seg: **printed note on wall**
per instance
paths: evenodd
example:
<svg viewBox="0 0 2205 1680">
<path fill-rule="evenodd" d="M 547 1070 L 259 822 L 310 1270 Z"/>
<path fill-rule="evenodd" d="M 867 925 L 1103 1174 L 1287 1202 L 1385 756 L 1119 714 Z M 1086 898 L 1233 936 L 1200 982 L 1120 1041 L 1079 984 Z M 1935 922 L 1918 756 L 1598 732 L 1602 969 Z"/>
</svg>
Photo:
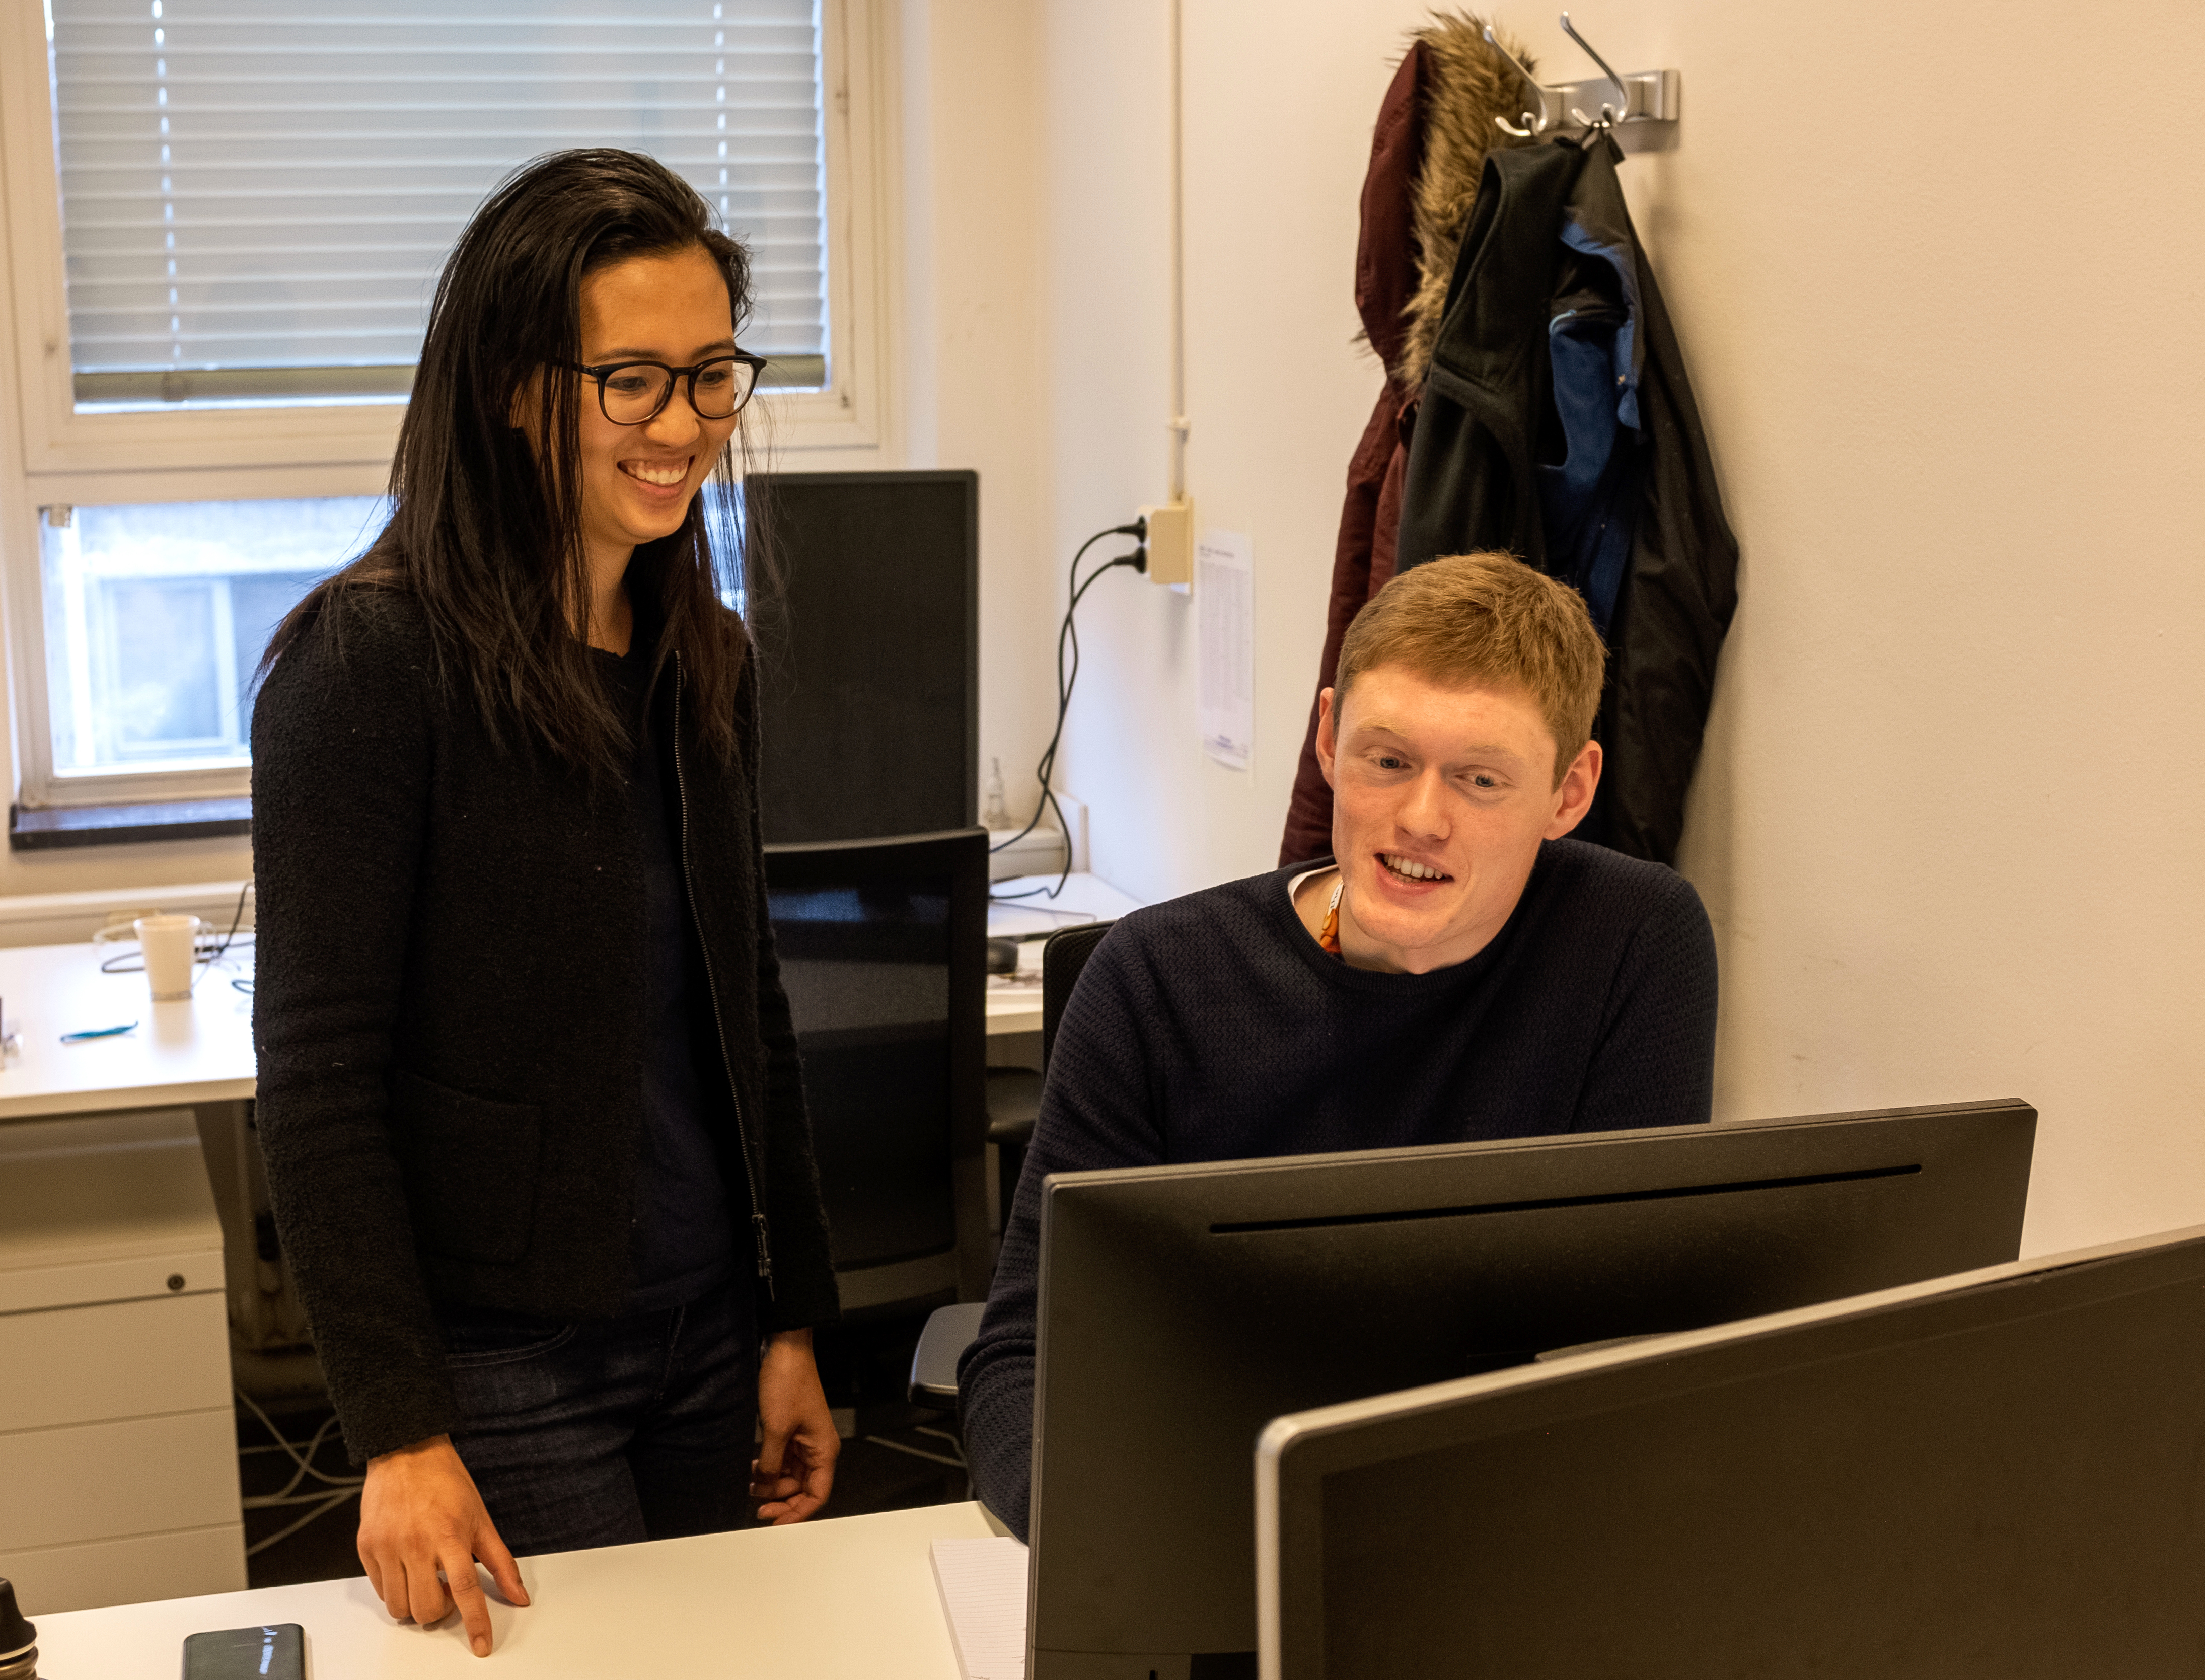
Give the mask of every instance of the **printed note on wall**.
<svg viewBox="0 0 2205 1680">
<path fill-rule="evenodd" d="M 1212 531 L 1203 533 L 1197 544 L 1194 597 L 1199 618 L 1200 729 L 1204 752 L 1223 765 L 1243 771 L 1249 769 L 1252 747 L 1252 547 L 1249 537 L 1243 533 Z"/>
</svg>

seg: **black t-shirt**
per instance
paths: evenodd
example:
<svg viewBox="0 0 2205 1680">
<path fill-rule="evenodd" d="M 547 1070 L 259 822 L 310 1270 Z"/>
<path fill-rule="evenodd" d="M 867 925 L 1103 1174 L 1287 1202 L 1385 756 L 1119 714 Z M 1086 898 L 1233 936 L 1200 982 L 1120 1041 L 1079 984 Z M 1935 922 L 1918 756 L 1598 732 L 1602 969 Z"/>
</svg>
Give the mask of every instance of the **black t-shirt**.
<svg viewBox="0 0 2205 1680">
<path fill-rule="evenodd" d="M 703 959 L 681 868 L 678 796 L 669 739 L 653 725 L 648 702 L 654 651 L 639 635 L 626 657 L 597 650 L 596 656 L 638 738 L 627 790 L 639 838 L 645 882 L 644 1130 L 639 1143 L 634 1197 L 633 1284 L 625 1307 L 633 1312 L 680 1306 L 728 1281 L 736 1270 L 734 1224 L 713 1134 L 726 1128 L 730 1104 Z"/>
</svg>

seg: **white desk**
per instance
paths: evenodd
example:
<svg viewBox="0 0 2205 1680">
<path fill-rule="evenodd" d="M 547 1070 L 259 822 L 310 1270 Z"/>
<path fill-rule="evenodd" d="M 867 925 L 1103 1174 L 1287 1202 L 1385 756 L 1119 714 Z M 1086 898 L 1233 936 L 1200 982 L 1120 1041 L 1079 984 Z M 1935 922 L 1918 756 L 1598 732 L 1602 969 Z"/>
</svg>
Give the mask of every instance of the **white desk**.
<svg viewBox="0 0 2205 1680">
<path fill-rule="evenodd" d="M 1056 875 L 1016 877 L 992 883 L 988 929 L 990 938 L 1031 940 L 1060 928 L 1118 918 L 1142 907 L 1142 903 L 1092 874 L 1079 872 L 1067 877 L 1063 891 L 1052 899 L 1046 893 L 1058 885 Z M 1043 1000 L 1037 962 L 1014 977 L 990 977 L 987 1000 L 987 1032 L 991 1036 L 1041 1031 Z M 1005 898 L 1032 891 L 1031 898 Z"/>
<path fill-rule="evenodd" d="M 494 1650 L 486 1667 L 471 1655 L 455 1616 L 426 1630 L 390 1621 L 362 1578 L 45 1616 L 24 1606 L 37 1624 L 40 1672 L 54 1680 L 173 1680 L 184 1636 L 196 1631 L 294 1621 L 306 1630 L 310 1680 L 397 1680 L 397 1677 L 459 1675 L 483 1680 L 608 1680 L 608 1677 L 799 1677 L 811 1680 L 957 1680 L 958 1669 L 931 1570 L 929 1542 L 935 1538 L 977 1538 L 1001 1533 L 977 1504 L 969 1503 L 525 1559 L 521 1570 L 534 1602 L 524 1610 L 492 1604 Z"/>
<path fill-rule="evenodd" d="M 208 1103 L 250 1098 L 255 1091 L 250 996 L 233 988 L 231 979 L 251 975 L 250 946 L 240 947 L 222 968 L 205 971 L 189 1003 L 152 1004 L 142 973 L 102 975 L 98 961 L 108 949 L 86 943 L 0 949 L 0 992 L 9 1026 L 20 1030 L 21 1048 L 0 1067 L 0 1119 Z M 1140 902 L 1091 874 L 1074 873 L 1058 898 L 1001 902 L 1000 894 L 1055 886 L 1055 876 L 1015 878 L 995 883 L 988 926 L 991 938 L 1021 938 L 1091 921 L 1113 920 L 1141 907 Z M 1037 972 L 1026 982 L 990 986 L 986 1029 L 991 1036 L 1039 1031 L 1042 1001 Z M 136 1031 L 115 1038 L 62 1045 L 62 1032 L 137 1021 Z"/>
<path fill-rule="evenodd" d="M 143 971 L 109 975 L 98 971 L 102 956 L 133 947 L 80 944 L 0 949 L 0 993 L 9 1027 L 19 1032 L 20 1048 L 0 1064 L 0 1120 L 125 1109 L 187 1106 L 250 1098 L 255 1088 L 250 996 L 234 989 L 232 977 L 250 975 L 249 947 L 240 947 L 219 967 L 204 968 L 189 1001 L 154 1004 Z M 61 1034 L 135 1021 L 135 1031 L 116 1037 L 64 1045 Z"/>
<path fill-rule="evenodd" d="M 223 1236 L 194 1118 L 173 1111 L 235 1104 L 254 1091 L 249 997 L 231 987 L 242 952 L 201 972 L 191 1000 L 152 1004 L 144 973 L 101 974 L 101 957 L 131 947 L 87 943 L 0 950 L 0 997 L 20 1046 L 0 1063 L 0 1568 L 28 1599 L 66 1606 L 234 1587 L 246 1581 L 232 1399 Z M 135 1031 L 66 1045 L 62 1033 L 136 1021 Z"/>
</svg>

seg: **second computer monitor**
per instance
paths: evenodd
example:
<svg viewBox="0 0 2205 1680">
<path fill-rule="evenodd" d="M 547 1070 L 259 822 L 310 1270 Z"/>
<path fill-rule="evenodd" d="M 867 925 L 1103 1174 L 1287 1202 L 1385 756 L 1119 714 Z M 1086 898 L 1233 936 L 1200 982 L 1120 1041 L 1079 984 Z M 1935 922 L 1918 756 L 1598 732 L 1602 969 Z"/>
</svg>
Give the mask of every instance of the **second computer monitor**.
<svg viewBox="0 0 2205 1680">
<path fill-rule="evenodd" d="M 958 829 L 975 824 L 978 804 L 978 478 L 971 471 L 752 474 L 745 483 L 746 603 L 762 651 L 759 668 L 764 837 L 769 844 L 835 841 Z"/>
<path fill-rule="evenodd" d="M 2205 1227 L 2009 1266 L 1537 1368 L 1496 1374 L 1276 1420 L 1257 1454 L 1264 1680 L 1360 1680 L 1429 1674 L 1629 1676 L 1633 1680 L 1697 1680 L 1705 1675 L 1870 1676 L 1887 1680 L 2113 1680 L 2199 1673 L 2205 1630 Z"/>
<path fill-rule="evenodd" d="M 1572 1345 L 1707 1326 L 2010 1260 L 2018 1253 L 2034 1136 L 2034 1109 L 2012 1101 L 1736 1125 L 1057 1176 L 1044 1185 L 1031 1526 L 1030 1642 L 1032 1680 L 1148 1680 L 1149 1674 L 1250 1673 L 1256 1644 L 1252 1454 L 1258 1433 L 1278 1415 L 1517 1363 Z"/>
</svg>

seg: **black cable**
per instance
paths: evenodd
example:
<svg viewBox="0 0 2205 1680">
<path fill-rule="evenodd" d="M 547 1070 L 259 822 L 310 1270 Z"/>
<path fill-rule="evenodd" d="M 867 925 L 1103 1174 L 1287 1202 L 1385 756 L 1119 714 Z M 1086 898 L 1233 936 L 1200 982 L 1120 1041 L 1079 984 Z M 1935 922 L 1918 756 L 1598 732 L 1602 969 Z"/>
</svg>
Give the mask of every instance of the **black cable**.
<svg viewBox="0 0 2205 1680">
<path fill-rule="evenodd" d="M 1051 766 L 1069 702 L 1064 680 L 1062 652 L 1065 631 L 1070 626 L 1080 592 L 1077 579 L 1079 564 L 1091 548 L 1107 536 L 1123 534 L 1138 537 L 1144 534 L 1144 521 L 1136 525 L 1114 526 L 1097 531 L 1079 545 L 1072 560 L 1068 585 L 1071 598 L 1060 632 L 1058 653 L 1058 712 L 1051 739 L 1040 763 Z M 1042 775 L 1043 797 L 1032 818 L 1010 839 L 990 847 L 991 853 L 1008 848 L 1030 834 L 1040 819 L 1043 810 L 1054 807 L 1053 797 L 1049 791 L 1046 774 Z"/>
<path fill-rule="evenodd" d="M 229 928 L 223 935 L 219 945 L 202 960 L 211 963 L 220 959 L 226 953 L 241 923 L 242 912 L 247 897 L 251 891 L 253 883 L 251 876 L 241 886 Z"/>
<path fill-rule="evenodd" d="M 1010 902 L 1043 893 L 1053 899 L 1061 892 L 1070 874 L 1071 843 L 1068 823 L 1051 786 L 1055 763 L 1079 670 L 1080 656 L 1074 614 L 1085 593 L 1104 573 L 1123 565 L 1145 570 L 1144 549 L 1107 562 L 1075 586 L 1059 635 L 1057 654 L 1059 708 L 1053 735 L 1036 769 L 1043 793 L 1033 818 L 1007 846 L 1033 829 L 1044 809 L 1054 810 L 1066 843 L 1065 863 L 1055 887 L 1049 888 L 1031 888 L 1021 893 L 998 895 L 997 901 Z M 1073 657 L 1068 673 L 1064 660 L 1067 643 Z"/>
<path fill-rule="evenodd" d="M 1100 565 L 1083 582 L 1079 576 L 1079 563 L 1095 543 L 1111 535 L 1145 536 L 1145 520 L 1097 531 L 1076 549 L 1068 571 L 1068 604 L 1060 626 L 1056 653 L 1058 705 L 1051 737 L 1038 762 L 1036 773 L 1042 792 L 1032 817 L 1015 834 L 990 848 L 991 853 L 1013 846 L 1034 830 L 1045 810 L 1054 810 L 1065 840 L 1065 865 L 1055 888 L 1031 888 L 1019 893 L 990 895 L 993 902 L 1011 902 L 1043 893 L 1053 899 L 1061 892 L 1070 872 L 1072 839 L 1065 816 L 1051 787 L 1054 767 L 1078 674 L 1079 653 L 1075 620 L 1077 608 L 1089 589 L 1105 573 L 1121 566 L 1146 570 L 1146 551 L 1144 547 Z M 1065 655 L 1067 644 L 1072 652 L 1068 674 Z"/>
<path fill-rule="evenodd" d="M 195 965 L 211 965 L 227 953 L 240 929 L 245 901 L 253 885 L 249 876 L 241 886 L 230 926 L 211 950 L 201 953 L 195 937 L 193 958 Z M 132 965 L 133 953 L 127 952 L 104 959 L 100 965 L 100 972 L 110 974 L 142 972 L 144 968 L 142 950 Z"/>
</svg>

